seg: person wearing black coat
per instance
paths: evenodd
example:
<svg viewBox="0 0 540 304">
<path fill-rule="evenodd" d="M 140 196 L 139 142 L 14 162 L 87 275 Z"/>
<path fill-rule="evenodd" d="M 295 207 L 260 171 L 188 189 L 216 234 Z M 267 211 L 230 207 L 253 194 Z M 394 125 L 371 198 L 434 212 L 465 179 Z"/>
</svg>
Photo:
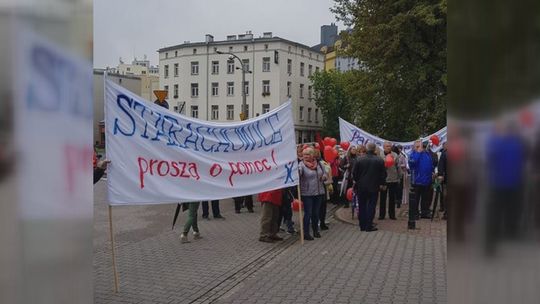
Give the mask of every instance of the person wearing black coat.
<svg viewBox="0 0 540 304">
<path fill-rule="evenodd" d="M 356 160 L 352 171 L 358 203 L 359 221 L 360 230 L 368 232 L 378 230 L 373 225 L 373 219 L 379 190 L 383 189 L 386 179 L 386 170 L 383 159 L 376 155 L 376 145 L 370 142 L 367 146 L 367 155 L 360 157 Z"/>
</svg>

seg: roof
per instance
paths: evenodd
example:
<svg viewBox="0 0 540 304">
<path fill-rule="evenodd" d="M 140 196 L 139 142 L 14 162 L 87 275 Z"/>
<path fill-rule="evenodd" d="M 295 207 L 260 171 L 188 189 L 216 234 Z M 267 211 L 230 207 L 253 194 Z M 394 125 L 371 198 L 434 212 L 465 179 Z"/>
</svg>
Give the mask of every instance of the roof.
<svg viewBox="0 0 540 304">
<path fill-rule="evenodd" d="M 310 50 L 316 53 L 321 54 L 320 50 L 315 50 L 308 46 L 297 42 L 291 41 L 277 36 L 270 38 L 261 38 L 245 39 L 227 40 L 208 42 L 203 42 L 185 43 L 159 49 L 158 53 L 182 48 L 204 46 L 216 46 L 221 45 L 240 44 L 253 43 L 276 42 L 283 42 L 287 43 Z"/>
<path fill-rule="evenodd" d="M 115 73 L 108 72 L 107 76 L 122 77 L 120 78 L 132 79 L 141 80 L 141 77 L 133 75 L 127 75 Z M 98 75 L 103 75 L 105 70 L 105 69 L 96 68 L 94 69 L 93 70 L 93 74 Z M 148 76 L 150 76 L 149 74 Z"/>
</svg>

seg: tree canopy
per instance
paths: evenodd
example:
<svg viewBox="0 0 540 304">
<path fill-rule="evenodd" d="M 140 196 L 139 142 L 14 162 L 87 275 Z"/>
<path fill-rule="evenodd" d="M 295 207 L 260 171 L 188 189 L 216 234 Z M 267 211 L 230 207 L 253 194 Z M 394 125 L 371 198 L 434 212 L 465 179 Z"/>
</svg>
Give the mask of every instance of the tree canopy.
<svg viewBox="0 0 540 304">
<path fill-rule="evenodd" d="M 342 40 L 347 47 L 337 53 L 341 56 L 349 56 L 359 59 L 361 70 L 347 72 L 340 75 L 336 72 L 322 72 L 313 76 L 315 99 L 325 117 L 325 131 L 332 136 L 332 128 L 337 128 L 337 116 L 341 116 L 369 132 L 390 140 L 411 140 L 438 130 L 446 125 L 447 78 L 446 57 L 446 30 L 447 0 L 418 0 L 335 0 L 335 6 L 331 9 L 337 18 L 352 28 L 351 32 L 342 34 Z"/>
</svg>

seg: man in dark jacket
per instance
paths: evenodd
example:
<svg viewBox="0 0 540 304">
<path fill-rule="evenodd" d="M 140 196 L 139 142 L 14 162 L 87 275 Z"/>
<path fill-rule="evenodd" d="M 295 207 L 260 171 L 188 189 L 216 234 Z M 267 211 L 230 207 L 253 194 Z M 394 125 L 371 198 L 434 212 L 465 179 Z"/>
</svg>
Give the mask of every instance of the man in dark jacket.
<svg viewBox="0 0 540 304">
<path fill-rule="evenodd" d="M 409 216 L 408 229 L 415 229 L 416 227 L 415 223 L 418 215 L 418 209 L 420 203 L 422 210 L 421 218 L 431 218 L 430 213 L 430 209 L 431 202 L 429 199 L 430 193 L 429 193 L 432 182 L 434 167 L 434 163 L 430 153 L 425 150 L 420 140 L 415 142 L 413 150 L 409 158 L 409 165 L 411 172 L 412 181 L 411 182 L 413 188 L 414 194 L 411 198 L 409 205 Z"/>
<path fill-rule="evenodd" d="M 359 212 L 359 225 L 361 231 L 375 231 L 378 229 L 373 227 L 373 219 L 378 193 L 382 188 L 385 183 L 386 177 L 386 170 L 384 166 L 384 162 L 380 157 L 376 155 L 376 147 L 374 143 L 369 143 L 367 146 L 367 155 L 363 157 L 358 158 L 354 165 L 352 173 L 355 184 L 355 191 L 358 198 Z"/>
</svg>

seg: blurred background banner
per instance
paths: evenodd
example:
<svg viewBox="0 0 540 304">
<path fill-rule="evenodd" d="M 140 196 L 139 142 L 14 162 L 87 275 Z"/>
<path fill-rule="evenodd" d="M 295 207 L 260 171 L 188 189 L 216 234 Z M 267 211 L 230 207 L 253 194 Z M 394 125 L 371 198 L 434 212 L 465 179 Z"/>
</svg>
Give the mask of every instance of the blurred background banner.
<svg viewBox="0 0 540 304">
<path fill-rule="evenodd" d="M 517 1 L 475 1 L 457 0 L 450 3 L 448 15 L 448 73 L 449 93 L 448 116 L 449 143 L 448 150 L 449 166 L 448 274 L 448 303 L 539 303 L 538 278 L 540 274 L 540 63 L 538 56 L 540 52 L 540 1 L 531 0 Z"/>
<path fill-rule="evenodd" d="M 92 141 L 92 78 L 91 66 L 92 42 L 91 1 L 28 1 L 1 2 L 0 9 L 0 63 L 5 68 L 0 78 L 0 195 L 2 201 L 0 211 L 0 303 L 93 303 L 92 272 L 92 217 L 93 213 L 91 173 Z"/>
</svg>

